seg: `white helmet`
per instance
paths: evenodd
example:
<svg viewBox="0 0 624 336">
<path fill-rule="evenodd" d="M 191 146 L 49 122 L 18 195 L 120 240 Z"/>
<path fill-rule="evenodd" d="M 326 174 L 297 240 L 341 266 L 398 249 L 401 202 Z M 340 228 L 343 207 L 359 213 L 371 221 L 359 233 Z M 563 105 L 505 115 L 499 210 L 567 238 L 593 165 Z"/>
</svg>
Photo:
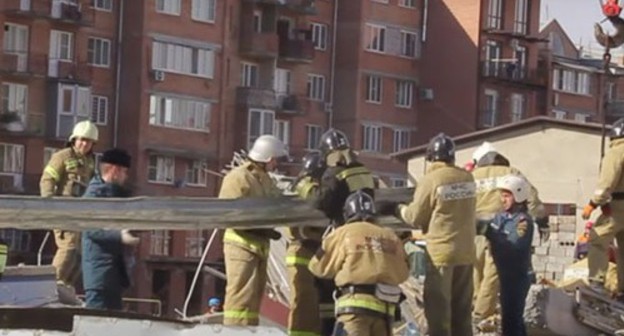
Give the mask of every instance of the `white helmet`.
<svg viewBox="0 0 624 336">
<path fill-rule="evenodd" d="M 493 152 L 497 152 L 493 145 L 491 143 L 487 142 L 483 142 L 483 144 L 477 148 L 474 152 L 472 157 L 475 162 L 476 163 L 488 153 Z"/>
<path fill-rule="evenodd" d="M 97 143 L 99 136 L 98 127 L 90 121 L 86 120 L 77 123 L 74 127 L 72 133 L 69 138 L 70 142 L 76 138 L 83 138 L 91 140 Z"/>
<path fill-rule="evenodd" d="M 523 178 L 515 175 L 507 175 L 502 178 L 498 186 L 498 189 L 508 191 L 512 193 L 515 199 L 515 201 L 519 203 L 527 201 L 530 193 L 529 189 L 529 185 L 527 181 Z"/>
<path fill-rule="evenodd" d="M 274 136 L 272 135 L 263 135 L 256 139 L 248 155 L 249 158 L 254 161 L 264 163 L 269 162 L 273 158 L 278 158 L 283 157 L 288 155 L 288 152 L 284 143 Z"/>
</svg>

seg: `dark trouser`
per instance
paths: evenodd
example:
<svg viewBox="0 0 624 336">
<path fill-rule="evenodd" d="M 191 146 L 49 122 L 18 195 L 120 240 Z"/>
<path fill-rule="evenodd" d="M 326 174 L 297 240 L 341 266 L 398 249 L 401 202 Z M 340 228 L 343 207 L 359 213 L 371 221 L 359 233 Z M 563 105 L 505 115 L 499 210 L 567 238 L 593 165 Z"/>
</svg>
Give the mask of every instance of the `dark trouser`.
<svg viewBox="0 0 624 336">
<path fill-rule="evenodd" d="M 500 299 L 502 314 L 502 333 L 506 336 L 527 336 L 526 328 L 523 317 L 526 299 L 530 286 L 530 280 L 528 272 L 514 272 L 509 275 L 499 271 L 500 283 Z"/>
<path fill-rule="evenodd" d="M 321 336 L 329 336 L 333 334 L 336 321 L 336 319 L 332 308 L 328 311 L 327 307 L 333 307 L 334 304 L 333 293 L 336 288 L 334 280 L 322 279 L 317 279 L 316 283 L 319 293 L 319 301 L 321 308 Z"/>
<path fill-rule="evenodd" d="M 122 310 L 123 307 L 122 302 L 122 291 L 108 290 L 85 290 L 86 307 L 91 309 L 114 310 Z"/>
</svg>

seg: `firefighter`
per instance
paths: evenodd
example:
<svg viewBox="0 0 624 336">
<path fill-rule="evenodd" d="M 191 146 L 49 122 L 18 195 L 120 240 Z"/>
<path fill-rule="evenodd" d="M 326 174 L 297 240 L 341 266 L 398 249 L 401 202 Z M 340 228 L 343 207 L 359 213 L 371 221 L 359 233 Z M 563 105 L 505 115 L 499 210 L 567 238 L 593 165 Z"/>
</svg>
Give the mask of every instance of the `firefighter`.
<svg viewBox="0 0 624 336">
<path fill-rule="evenodd" d="M 526 336 L 527 334 L 523 318 L 526 299 L 530 286 L 531 254 L 533 235 L 533 222 L 531 217 L 528 213 L 527 202 L 531 193 L 529 184 L 521 177 L 514 175 L 509 175 L 501 180 L 498 187 L 503 205 L 503 211 L 497 214 L 492 221 L 486 228 L 486 236 L 491 245 L 491 253 L 500 278 L 500 301 L 502 313 L 502 334 L 506 336 Z"/>
<path fill-rule="evenodd" d="M 2 276 L 5 270 L 8 260 L 8 250 L 9 250 L 8 246 L 4 240 L 0 238 L 0 281 L 2 278 Z"/>
<path fill-rule="evenodd" d="M 98 130 L 95 124 L 89 121 L 81 121 L 75 125 L 67 143 L 67 148 L 54 153 L 44 169 L 40 182 L 40 193 L 42 197 L 60 196 L 71 197 L 78 197 L 82 196 L 95 171 L 95 157 L 93 153 L 93 146 L 98 140 Z M 66 230 L 54 230 L 54 236 L 57 249 L 52 263 L 56 270 L 57 281 L 62 285 L 68 288 L 73 288 L 80 279 L 80 233 Z"/>
<path fill-rule="evenodd" d="M 271 229 L 227 229 L 223 237 L 225 266 L 227 279 L 224 308 L 224 325 L 255 326 L 259 324 L 259 310 L 267 278 L 267 261 L 269 253 L 269 239 L 281 239 L 281 233 Z M 268 173 L 278 168 L 279 160 L 287 156 L 286 146 L 278 139 L 271 135 L 263 135 L 256 139 L 248 155 L 248 160 L 240 166 L 233 169 L 224 177 L 218 198 L 227 199 L 232 199 L 252 197 L 279 197 L 281 193 Z"/>
<path fill-rule="evenodd" d="M 590 233 L 589 241 L 590 245 L 588 255 L 589 277 L 591 285 L 600 287 L 604 285 L 605 277 L 608 267 L 608 259 L 607 252 L 610 244 L 615 238 L 619 247 L 617 260 L 624 260 L 624 211 L 624 176 L 622 172 L 624 165 L 624 118 L 614 122 L 610 132 L 610 147 L 602 160 L 599 181 L 593 196 L 587 205 L 583 208 L 582 218 L 587 220 L 595 209 L 600 207 L 604 216 L 609 219 L 595 223 Z M 619 262 L 617 266 L 618 280 L 618 288 L 617 299 L 624 302 L 624 268 Z"/>
<path fill-rule="evenodd" d="M 85 231 L 82 237 L 82 249 L 83 255 L 82 262 L 86 307 L 93 309 L 122 310 L 122 291 L 130 286 L 130 276 L 127 266 L 131 252 L 124 246 L 136 246 L 141 241 L 127 230 L 108 230 L 98 229 Z M 115 148 L 104 152 L 101 161 L 100 174 L 91 180 L 83 197 L 130 197 L 130 192 L 125 186 L 131 162 L 131 158 L 125 150 Z"/>
<path fill-rule="evenodd" d="M 375 183 L 371 172 L 358 161 L 355 154 L 350 147 L 348 139 L 344 133 L 335 129 L 330 129 L 321 136 L 319 149 L 325 159 L 328 168 L 327 168 L 322 177 L 318 191 L 310 195 L 310 199 L 316 208 L 324 212 L 331 221 L 336 225 L 341 225 L 344 221 L 342 214 L 342 209 L 345 203 L 346 198 L 352 193 L 358 190 L 362 190 L 372 196 L 374 196 Z"/>
<path fill-rule="evenodd" d="M 373 198 L 363 191 L 357 191 L 347 198 L 344 208 L 344 218 L 347 224 L 336 229 L 323 240 L 322 247 L 312 259 L 309 266 L 312 273 L 321 278 L 334 279 L 337 287 L 336 314 L 338 322 L 334 335 L 383 336 L 391 336 L 391 325 L 401 292 L 398 286 L 409 277 L 409 269 L 406 255 L 401 241 L 393 231 L 375 224 L 375 210 Z"/>
<path fill-rule="evenodd" d="M 476 233 L 475 216 L 475 183 L 471 173 L 455 165 L 455 145 L 452 139 L 441 133 L 430 140 L 425 159 L 431 164 L 415 192 L 413 201 L 408 205 L 380 202 L 380 214 L 390 215 L 394 214 L 410 225 L 422 229 L 426 243 L 426 273 L 424 287 L 424 307 L 430 335 L 435 336 L 469 336 L 473 335 L 471 313 L 473 289 L 473 264 L 475 260 L 475 250 L 474 241 Z"/>
<path fill-rule="evenodd" d="M 472 172 L 477 187 L 476 196 L 476 210 L 477 220 L 485 221 L 490 220 L 504 208 L 500 196 L 500 192 L 497 188 L 503 178 L 509 175 L 516 175 L 525 179 L 518 170 L 510 166 L 510 162 L 488 142 L 484 142 L 473 154 L 473 161 L 476 167 Z M 479 235 L 474 239 L 477 251 L 477 259 L 474 270 L 474 308 L 473 312 L 474 318 L 477 323 L 485 320 L 496 313 L 496 306 L 498 301 L 499 281 L 495 265 L 489 250 L 489 243 L 483 235 Z M 542 241 L 548 240 L 550 230 L 544 206 L 539 198 L 537 190 L 530 184 L 530 194 L 528 200 L 528 208 L 531 215 L 536 219 Z"/>
<path fill-rule="evenodd" d="M 327 335 L 323 331 L 329 327 L 330 334 L 334 323 L 333 314 L 333 299 L 328 303 L 321 304 L 320 288 L 329 287 L 320 285 L 319 281 L 328 281 L 315 278 L 308 268 L 309 262 L 320 246 L 325 229 L 309 227 L 297 228 L 287 228 L 287 237 L 289 241 L 286 257 L 286 263 L 289 279 L 290 290 L 289 303 L 290 308 L 288 322 L 288 335 L 295 336 Z M 299 182 L 295 184 L 295 189 L 300 198 L 306 199 L 318 189 L 318 184 L 326 168 L 324 159 L 320 152 L 310 152 L 304 156 L 302 164 L 303 168 L 299 176 Z M 323 297 L 331 297 L 331 292 Z"/>
</svg>

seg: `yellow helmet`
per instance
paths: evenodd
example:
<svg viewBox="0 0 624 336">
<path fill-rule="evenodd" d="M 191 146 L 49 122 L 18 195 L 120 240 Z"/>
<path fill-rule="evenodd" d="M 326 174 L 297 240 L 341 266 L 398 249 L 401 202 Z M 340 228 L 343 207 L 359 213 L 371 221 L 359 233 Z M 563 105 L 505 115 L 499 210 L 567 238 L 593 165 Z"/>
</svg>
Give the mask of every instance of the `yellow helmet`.
<svg viewBox="0 0 624 336">
<path fill-rule="evenodd" d="M 95 142 L 99 141 L 98 140 L 99 134 L 97 126 L 90 121 L 86 120 L 77 123 L 74 127 L 72 133 L 69 138 L 70 142 L 77 138 L 82 138 L 89 139 Z"/>
</svg>

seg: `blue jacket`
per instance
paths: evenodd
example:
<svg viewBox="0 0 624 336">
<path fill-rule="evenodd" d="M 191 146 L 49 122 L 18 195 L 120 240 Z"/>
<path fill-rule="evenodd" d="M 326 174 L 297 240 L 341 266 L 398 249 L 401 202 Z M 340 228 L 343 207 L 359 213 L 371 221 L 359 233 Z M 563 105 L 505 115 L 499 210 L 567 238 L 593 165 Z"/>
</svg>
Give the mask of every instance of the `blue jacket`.
<svg viewBox="0 0 624 336">
<path fill-rule="evenodd" d="M 498 271 L 501 276 L 508 275 L 528 275 L 531 263 L 531 248 L 534 231 L 534 226 L 531 217 L 524 211 L 511 213 L 505 212 L 497 214 L 489 226 L 486 232 L 486 236 L 490 243 L 492 256 L 496 265 Z"/>
<path fill-rule="evenodd" d="M 121 232 L 117 230 L 102 230 L 88 230 L 82 233 L 82 262 L 84 289 L 89 290 L 121 291 L 129 286 L 130 283 L 124 258 L 124 246 L 121 240 Z M 83 197 L 126 197 L 130 195 L 120 186 L 104 182 L 100 176 L 95 176 L 88 185 Z"/>
</svg>

